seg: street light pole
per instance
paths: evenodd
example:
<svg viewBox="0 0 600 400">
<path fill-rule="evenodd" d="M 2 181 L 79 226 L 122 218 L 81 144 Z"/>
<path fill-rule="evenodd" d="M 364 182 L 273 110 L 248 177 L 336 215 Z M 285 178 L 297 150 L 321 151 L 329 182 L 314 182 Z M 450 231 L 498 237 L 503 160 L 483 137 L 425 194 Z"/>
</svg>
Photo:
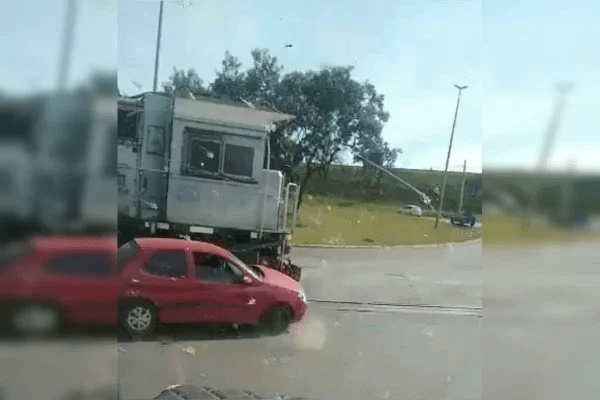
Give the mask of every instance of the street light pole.
<svg viewBox="0 0 600 400">
<path fill-rule="evenodd" d="M 460 198 L 459 209 L 459 213 L 462 213 L 463 209 L 464 190 L 465 186 L 466 174 L 466 164 L 467 160 L 464 161 L 463 172 L 463 176 L 461 186 Z"/>
<path fill-rule="evenodd" d="M 77 0 L 68 0 L 67 4 L 61 48 L 58 71 L 57 85 L 59 90 L 64 90 L 67 85 L 68 73 L 72 51 L 73 34 L 77 9 Z"/>
<path fill-rule="evenodd" d="M 461 91 L 467 88 L 467 86 L 462 86 L 454 85 L 459 91 L 452 130 L 445 168 L 444 178 L 438 211 L 436 217 L 434 228 L 438 228 L 439 221 L 441 214 L 445 192 L 447 177 L 448 168 L 451 151 L 454 133 L 460 100 Z"/>
<path fill-rule="evenodd" d="M 153 91 L 156 92 L 157 90 L 158 77 L 159 61 L 160 46 L 162 30 L 162 24 L 163 14 L 164 0 L 161 0 L 160 7 L 159 16 L 159 20 L 157 38 L 156 54 L 155 61 L 154 81 L 153 84 Z"/>
</svg>

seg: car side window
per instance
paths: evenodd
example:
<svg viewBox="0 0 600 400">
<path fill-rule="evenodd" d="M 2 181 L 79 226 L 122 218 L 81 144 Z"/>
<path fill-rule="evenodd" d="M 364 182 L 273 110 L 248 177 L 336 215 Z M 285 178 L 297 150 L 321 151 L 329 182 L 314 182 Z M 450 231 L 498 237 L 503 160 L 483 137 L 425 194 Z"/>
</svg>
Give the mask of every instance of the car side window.
<svg viewBox="0 0 600 400">
<path fill-rule="evenodd" d="M 186 253 L 183 251 L 158 251 L 151 255 L 146 264 L 146 272 L 153 275 L 177 278 L 185 278 L 188 274 Z"/>
<path fill-rule="evenodd" d="M 228 260 L 219 256 L 211 254 L 199 252 L 194 252 L 194 269 L 196 279 L 206 281 L 228 283 L 238 282 L 243 276 L 242 272 Z"/>
<path fill-rule="evenodd" d="M 98 252 L 75 252 L 73 253 L 63 253 L 52 258 L 47 265 L 48 272 L 55 274 L 65 274 L 77 276 L 103 277 L 111 275 L 114 271 L 113 266 L 114 262 L 109 254 Z"/>
</svg>

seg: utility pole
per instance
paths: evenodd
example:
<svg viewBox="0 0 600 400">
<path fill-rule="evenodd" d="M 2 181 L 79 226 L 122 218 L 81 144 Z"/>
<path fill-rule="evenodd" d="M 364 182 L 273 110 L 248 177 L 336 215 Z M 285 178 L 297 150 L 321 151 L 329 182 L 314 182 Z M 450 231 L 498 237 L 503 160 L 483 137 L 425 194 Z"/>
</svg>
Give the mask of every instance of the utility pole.
<svg viewBox="0 0 600 400">
<path fill-rule="evenodd" d="M 162 28 L 163 10 L 164 4 L 164 0 L 161 0 L 160 6 L 159 17 L 158 29 L 157 38 L 156 55 L 155 60 L 155 69 L 154 74 L 153 91 L 156 92 L 157 90 L 158 76 L 159 64 L 160 44 L 161 40 Z"/>
<path fill-rule="evenodd" d="M 573 85 L 569 83 L 561 83 L 557 85 L 557 90 L 559 95 L 548 128 L 546 135 L 544 139 L 544 143 L 538 163 L 538 171 L 546 170 L 548 161 L 558 130 L 564 107 L 567 94 L 573 89 Z"/>
<path fill-rule="evenodd" d="M 463 209 L 463 205 L 464 191 L 466 176 L 466 166 L 467 160 L 465 160 L 464 163 L 463 172 L 463 176 L 461 186 L 459 209 L 459 213 L 462 213 Z"/>
<path fill-rule="evenodd" d="M 64 90 L 66 86 L 72 50 L 73 34 L 75 22 L 77 0 L 68 0 L 64 23 L 64 28 L 61 46 L 61 50 L 59 62 L 57 84 L 58 90 Z"/>
<path fill-rule="evenodd" d="M 451 151 L 454 133 L 457 116 L 460 101 L 460 97 L 462 90 L 467 88 L 469 86 L 462 86 L 454 85 L 459 91 L 458 96 L 454 119 L 451 135 L 449 147 L 447 157 L 445 168 L 444 178 L 438 211 L 436 217 L 434 228 L 438 228 L 439 221 L 441 214 L 445 192 L 446 185 L 447 179 L 448 167 Z"/>
</svg>

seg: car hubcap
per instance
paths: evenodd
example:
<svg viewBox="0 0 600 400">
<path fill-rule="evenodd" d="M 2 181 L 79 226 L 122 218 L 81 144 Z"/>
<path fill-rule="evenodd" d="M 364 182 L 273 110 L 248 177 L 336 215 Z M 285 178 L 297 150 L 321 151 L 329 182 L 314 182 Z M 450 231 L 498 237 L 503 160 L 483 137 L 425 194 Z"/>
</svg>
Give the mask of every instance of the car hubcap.
<svg viewBox="0 0 600 400">
<path fill-rule="evenodd" d="M 143 331 L 149 327 L 152 319 L 152 315 L 150 310 L 146 307 L 139 306 L 134 308 L 129 312 L 127 320 L 129 327 L 135 331 Z"/>
</svg>

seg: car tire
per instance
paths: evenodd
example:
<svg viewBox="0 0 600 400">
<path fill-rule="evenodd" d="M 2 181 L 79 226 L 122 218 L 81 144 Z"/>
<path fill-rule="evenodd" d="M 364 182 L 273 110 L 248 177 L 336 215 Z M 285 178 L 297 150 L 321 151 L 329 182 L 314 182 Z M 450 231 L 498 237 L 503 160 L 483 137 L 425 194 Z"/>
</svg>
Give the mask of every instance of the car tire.
<svg viewBox="0 0 600 400">
<path fill-rule="evenodd" d="M 262 331 L 270 335 L 276 336 L 281 334 L 285 332 L 289 327 L 291 323 L 291 316 L 290 312 L 287 308 L 281 307 L 274 307 L 266 312 L 263 317 L 261 323 Z"/>
<path fill-rule="evenodd" d="M 119 312 L 119 325 L 123 332 L 127 334 L 130 338 L 137 339 L 141 339 L 149 337 L 154 331 L 156 327 L 157 317 L 157 313 L 155 308 L 151 303 L 144 301 L 134 301 L 130 302 L 125 302 L 121 304 Z"/>
<path fill-rule="evenodd" d="M 475 224 L 475 220 L 472 220 L 470 224 L 470 225 L 472 228 Z"/>
<path fill-rule="evenodd" d="M 33 303 L 17 306 L 15 310 L 11 313 L 9 325 L 12 333 L 20 337 L 49 337 L 58 334 L 62 326 L 63 320 L 61 310 L 56 306 Z"/>
</svg>

